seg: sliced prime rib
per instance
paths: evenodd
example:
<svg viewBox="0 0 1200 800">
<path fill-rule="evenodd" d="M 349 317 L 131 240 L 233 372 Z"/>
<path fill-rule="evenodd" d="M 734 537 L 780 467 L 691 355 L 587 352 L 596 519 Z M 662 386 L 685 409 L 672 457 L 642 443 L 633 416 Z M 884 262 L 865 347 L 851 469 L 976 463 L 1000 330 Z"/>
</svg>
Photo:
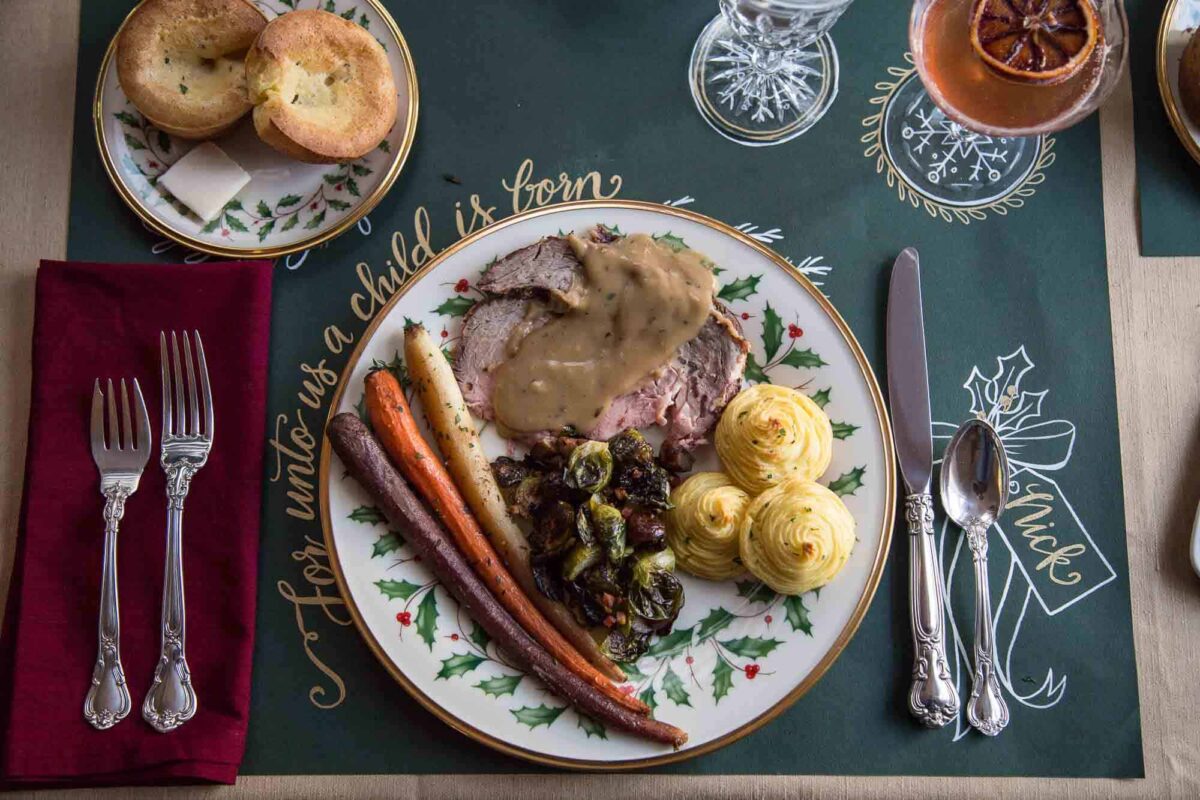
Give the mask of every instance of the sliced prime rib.
<svg viewBox="0 0 1200 800">
<path fill-rule="evenodd" d="M 678 459 L 705 441 L 724 407 L 740 387 L 749 348 L 736 317 L 718 303 L 698 335 L 680 347 L 672 359 L 633 390 L 615 399 L 587 435 L 604 440 L 629 427 L 643 428 L 655 424 L 665 426 L 664 452 Z M 506 348 L 520 325 L 531 331 L 553 318 L 558 302 L 568 300 L 582 278 L 582 266 L 564 237 L 550 237 L 514 252 L 493 264 L 478 285 L 492 296 L 476 304 L 465 317 L 454 368 L 471 412 L 490 421 L 495 418 L 491 397 L 495 381 L 494 370 L 507 357 Z M 530 442 L 554 432 L 547 431 L 525 436 Z M 593 236 L 607 236 L 607 231 L 599 230 Z"/>
</svg>

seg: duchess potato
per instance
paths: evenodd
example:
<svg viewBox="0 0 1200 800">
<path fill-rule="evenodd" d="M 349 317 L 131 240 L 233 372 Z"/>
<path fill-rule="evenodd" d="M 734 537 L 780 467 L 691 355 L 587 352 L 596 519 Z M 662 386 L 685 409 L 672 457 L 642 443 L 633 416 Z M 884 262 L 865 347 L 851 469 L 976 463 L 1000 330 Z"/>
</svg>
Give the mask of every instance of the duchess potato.
<svg viewBox="0 0 1200 800">
<path fill-rule="evenodd" d="M 825 411 L 806 395 L 791 388 L 769 384 L 760 384 L 739 392 L 723 411 L 715 433 L 715 446 L 725 470 L 736 483 L 754 496 L 793 476 L 813 481 L 824 473 L 832 459 L 832 425 Z"/>
</svg>

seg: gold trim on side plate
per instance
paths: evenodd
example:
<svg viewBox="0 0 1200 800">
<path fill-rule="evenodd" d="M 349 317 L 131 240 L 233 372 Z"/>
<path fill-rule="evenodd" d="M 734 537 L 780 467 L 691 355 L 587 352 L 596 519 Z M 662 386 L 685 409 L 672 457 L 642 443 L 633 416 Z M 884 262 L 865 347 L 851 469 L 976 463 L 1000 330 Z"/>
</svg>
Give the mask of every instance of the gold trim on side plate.
<svg viewBox="0 0 1200 800">
<path fill-rule="evenodd" d="M 1171 25 L 1179 0 L 1169 0 L 1164 10 L 1159 26 L 1156 49 L 1157 81 L 1161 99 L 1172 127 L 1183 145 L 1193 159 L 1200 163 L 1200 143 L 1191 134 L 1183 117 L 1183 113 L 1179 108 L 1176 98 L 1170 87 L 1167 59 L 1167 40 Z"/>
<path fill-rule="evenodd" d="M 791 692 L 756 718 L 718 738 L 694 747 L 647 758 L 609 761 L 552 756 L 515 745 L 480 730 L 448 712 L 421 691 L 385 653 L 356 606 L 339 560 L 329 510 L 330 444 L 323 434 L 319 471 L 321 514 L 324 541 L 337 586 L 354 622 L 370 650 L 390 674 L 421 705 L 451 727 L 474 740 L 507 754 L 546 766 L 593 771 L 617 771 L 665 765 L 707 754 L 746 736 L 780 715 L 804 694 L 825 674 L 856 632 L 869 607 L 881 578 L 891 541 L 897 503 L 894 448 L 890 421 L 878 383 L 859 343 L 843 318 L 821 291 L 778 254 L 746 234 L 726 224 L 697 213 L 651 202 L 618 200 L 593 200 L 557 204 L 511 216 L 472 234 L 447 247 L 411 276 L 376 314 L 348 360 L 331 401 L 326 423 L 335 415 L 348 384 L 366 346 L 390 312 L 412 287 L 449 257 L 495 231 L 526 220 L 550 214 L 583 209 L 617 209 L 655 212 L 695 222 L 731 237 L 761 253 L 804 288 L 832 320 L 850 348 L 869 389 L 883 441 L 883 477 L 886 492 L 884 518 L 874 562 L 865 587 L 852 614 L 828 652 Z"/>
<path fill-rule="evenodd" d="M 121 34 L 130 17 L 146 0 L 140 0 L 124 19 L 108 45 L 98 73 L 93 103 L 92 115 L 96 141 L 106 173 L 123 200 L 145 224 L 161 235 L 181 245 L 203 253 L 228 258 L 276 258 L 309 249 L 332 239 L 356 224 L 378 204 L 394 184 L 407 160 L 415 138 L 419 112 L 419 92 L 413 59 L 406 41 L 394 19 L 379 0 L 361 0 L 378 13 L 398 44 L 408 88 L 407 129 L 387 173 L 379 184 L 346 218 L 327 230 L 295 243 L 273 247 L 225 247 L 179 232 L 150 213 L 124 183 L 113 162 L 106 137 L 102 104 L 103 88 Z"/>
</svg>

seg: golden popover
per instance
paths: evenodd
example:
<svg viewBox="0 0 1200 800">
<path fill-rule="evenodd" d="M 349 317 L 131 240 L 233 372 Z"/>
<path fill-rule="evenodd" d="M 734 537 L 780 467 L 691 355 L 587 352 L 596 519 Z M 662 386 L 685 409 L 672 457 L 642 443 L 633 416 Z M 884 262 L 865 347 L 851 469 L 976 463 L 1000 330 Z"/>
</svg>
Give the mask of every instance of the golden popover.
<svg viewBox="0 0 1200 800">
<path fill-rule="evenodd" d="M 121 88 L 137 109 L 159 129 L 184 138 L 201 139 L 212 137 L 227 129 L 251 109 L 245 86 L 244 54 L 268 23 L 264 15 L 248 0 L 148 0 L 136 8 L 124 26 L 118 42 L 117 67 Z"/>
<path fill-rule="evenodd" d="M 246 66 L 249 95 L 254 105 L 253 120 L 259 136 L 281 153 L 312 164 L 351 161 L 368 153 L 386 137 L 397 116 L 396 86 L 387 55 L 375 38 L 360 26 L 331 13 L 318 10 L 300 10 L 281 15 L 266 26 L 247 54 Z"/>
</svg>

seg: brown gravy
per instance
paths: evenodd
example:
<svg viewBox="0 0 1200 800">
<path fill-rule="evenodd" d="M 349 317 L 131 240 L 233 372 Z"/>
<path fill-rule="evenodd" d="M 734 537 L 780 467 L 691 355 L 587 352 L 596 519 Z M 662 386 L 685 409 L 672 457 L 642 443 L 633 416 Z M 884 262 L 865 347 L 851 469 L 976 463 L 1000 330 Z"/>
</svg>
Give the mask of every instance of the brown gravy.
<svg viewBox="0 0 1200 800">
<path fill-rule="evenodd" d="M 712 311 L 716 279 L 699 254 L 689 250 L 675 251 L 644 234 L 635 234 L 605 245 L 570 237 L 570 244 L 584 266 L 584 282 L 567 311 L 532 331 L 520 325 L 508 343 L 509 358 L 497 367 L 493 402 L 496 418 L 502 429 L 515 432 L 553 431 L 570 424 L 584 433 L 592 428 L 614 399 L 626 393 L 668 362 L 680 346 L 697 335 Z M 534 304 L 531 316 L 544 311 Z"/>
</svg>

